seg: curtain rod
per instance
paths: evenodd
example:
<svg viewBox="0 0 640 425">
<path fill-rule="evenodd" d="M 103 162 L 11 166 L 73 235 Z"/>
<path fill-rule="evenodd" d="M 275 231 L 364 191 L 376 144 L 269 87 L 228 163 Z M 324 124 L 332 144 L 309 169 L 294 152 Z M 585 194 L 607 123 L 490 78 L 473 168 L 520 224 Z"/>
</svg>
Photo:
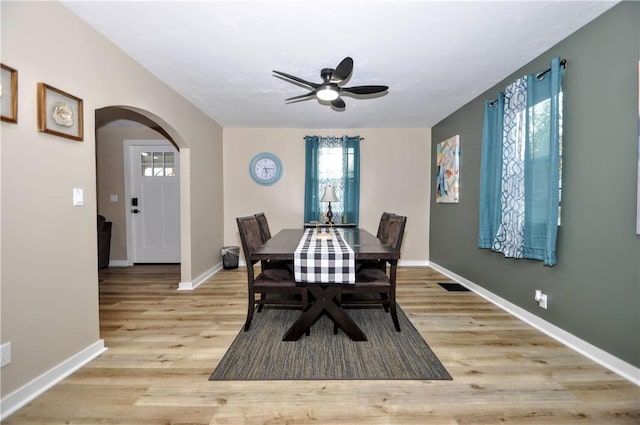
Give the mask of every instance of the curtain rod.
<svg viewBox="0 0 640 425">
<path fill-rule="evenodd" d="M 537 80 L 541 80 L 544 75 L 551 71 L 551 68 L 539 73 L 536 77 Z M 566 69 L 566 59 L 562 59 L 560 62 L 560 66 Z"/>
<path fill-rule="evenodd" d="M 544 76 L 545 75 L 552 70 L 549 68 L 537 74 L 536 77 L 537 80 L 542 80 Z M 561 67 L 566 69 L 566 59 L 562 59 L 560 62 Z M 489 103 L 489 106 L 493 107 L 498 100 L 497 98 Z"/>
</svg>

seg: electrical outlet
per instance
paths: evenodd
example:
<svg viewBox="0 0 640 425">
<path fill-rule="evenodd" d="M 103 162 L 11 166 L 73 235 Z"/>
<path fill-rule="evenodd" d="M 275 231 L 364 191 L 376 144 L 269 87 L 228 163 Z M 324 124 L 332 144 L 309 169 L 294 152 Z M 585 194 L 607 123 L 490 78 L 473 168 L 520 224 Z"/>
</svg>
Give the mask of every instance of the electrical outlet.
<svg viewBox="0 0 640 425">
<path fill-rule="evenodd" d="M 547 309 L 547 295 L 543 293 L 542 292 L 539 302 L 539 306 L 544 309 Z"/>
<path fill-rule="evenodd" d="M 540 290 L 535 290 L 535 293 L 534 298 L 537 303 L 538 301 L 539 306 L 544 309 L 547 309 L 547 294 L 545 294 Z"/>
<path fill-rule="evenodd" d="M 11 363 L 11 342 L 7 342 L 7 343 L 1 345 L 0 348 L 0 367 L 3 367 Z"/>
</svg>

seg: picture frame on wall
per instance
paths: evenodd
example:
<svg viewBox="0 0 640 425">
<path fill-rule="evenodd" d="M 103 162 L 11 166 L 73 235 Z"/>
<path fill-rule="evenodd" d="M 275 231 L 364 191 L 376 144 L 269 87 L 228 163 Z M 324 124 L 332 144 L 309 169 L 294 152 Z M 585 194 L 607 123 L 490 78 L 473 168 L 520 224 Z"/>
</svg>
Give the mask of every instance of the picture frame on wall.
<svg viewBox="0 0 640 425">
<path fill-rule="evenodd" d="M 38 83 L 38 130 L 42 132 L 78 141 L 83 141 L 83 101 L 79 98 L 63 91 L 43 83 Z"/>
<path fill-rule="evenodd" d="M 17 107 L 18 85 L 18 71 L 4 64 L 0 64 L 1 81 L 0 84 L 0 117 L 1 121 L 13 123 L 17 123 L 17 117 L 18 111 Z"/>
<path fill-rule="evenodd" d="M 435 190 L 437 203 L 459 203 L 459 174 L 460 146 L 460 136 L 456 135 L 442 142 L 437 144 L 437 170 L 435 178 L 436 184 Z"/>
</svg>

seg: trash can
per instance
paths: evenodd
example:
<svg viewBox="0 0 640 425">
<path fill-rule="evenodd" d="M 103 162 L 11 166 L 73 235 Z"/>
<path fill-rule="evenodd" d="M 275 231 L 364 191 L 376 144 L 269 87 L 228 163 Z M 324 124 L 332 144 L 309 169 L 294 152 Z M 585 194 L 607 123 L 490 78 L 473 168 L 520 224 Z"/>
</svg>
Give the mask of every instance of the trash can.
<svg viewBox="0 0 640 425">
<path fill-rule="evenodd" d="M 223 269 L 234 269 L 238 268 L 239 250 L 239 246 L 227 246 L 222 248 L 221 253 L 223 260 Z"/>
</svg>

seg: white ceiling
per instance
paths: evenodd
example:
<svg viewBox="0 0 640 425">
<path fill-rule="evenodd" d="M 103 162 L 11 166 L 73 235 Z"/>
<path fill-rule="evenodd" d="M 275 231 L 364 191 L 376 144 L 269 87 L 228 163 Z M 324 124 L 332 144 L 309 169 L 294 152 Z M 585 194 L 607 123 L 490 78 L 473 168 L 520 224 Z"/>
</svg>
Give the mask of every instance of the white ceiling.
<svg viewBox="0 0 640 425">
<path fill-rule="evenodd" d="M 62 3 L 223 127 L 355 128 L 430 127 L 613 6 L 617 1 L 446 1 L 360 0 L 286 1 L 259 0 L 247 1 L 66 1 Z M 282 71 L 312 82 L 321 82 L 320 69 L 335 68 L 345 56 L 351 56 L 355 64 L 351 77 L 344 86 L 386 85 L 390 88 L 385 96 L 369 99 L 344 98 L 347 107 L 340 112 L 314 99 L 288 104 L 283 100 L 310 91 L 275 77 L 271 70 Z"/>
</svg>

